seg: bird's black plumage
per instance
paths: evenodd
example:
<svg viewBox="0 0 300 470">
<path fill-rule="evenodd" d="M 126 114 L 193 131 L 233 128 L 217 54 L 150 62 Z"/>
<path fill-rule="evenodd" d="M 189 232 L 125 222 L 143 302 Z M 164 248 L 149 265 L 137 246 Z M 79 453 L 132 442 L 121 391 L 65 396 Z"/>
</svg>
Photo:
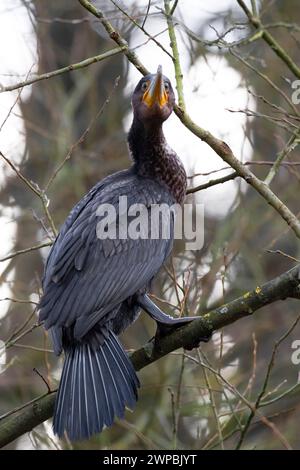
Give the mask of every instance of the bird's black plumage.
<svg viewBox="0 0 300 470">
<path fill-rule="evenodd" d="M 140 177 L 130 169 L 107 177 L 90 192 L 81 208 L 75 207 L 73 214 L 66 222 L 49 256 L 44 283 L 45 293 L 40 304 L 40 319 L 45 322 L 45 327 L 73 326 L 75 338 L 79 340 L 98 322 L 107 323 L 107 316 L 124 301 L 146 286 L 160 268 L 170 251 L 172 240 L 150 239 L 98 240 L 96 232 L 96 227 L 99 220 L 96 213 L 100 204 L 111 204 L 117 208 L 119 195 L 127 196 L 128 205 L 138 202 L 147 206 L 160 203 L 173 204 L 174 200 L 168 191 L 156 182 L 148 178 Z"/>
<path fill-rule="evenodd" d="M 130 168 L 107 177 L 94 186 L 89 192 L 73 209 L 63 225 L 46 263 L 43 283 L 44 293 L 39 306 L 41 319 L 46 329 L 50 329 L 56 354 L 64 350 L 66 356 L 54 414 L 54 430 L 60 437 L 66 431 L 70 439 L 84 439 L 112 424 L 115 417 L 123 417 L 126 406 L 132 407 L 137 398 L 138 379 L 130 361 L 116 336 L 135 320 L 139 313 L 141 303 L 137 299 L 145 296 L 151 281 L 171 252 L 173 240 L 173 220 L 169 238 L 101 239 L 97 238 L 98 207 L 103 204 L 110 204 L 115 207 L 118 216 L 119 196 L 126 196 L 128 207 L 134 204 L 143 204 L 148 209 L 147 218 L 151 217 L 150 209 L 153 204 L 167 204 L 182 203 L 186 188 L 186 177 L 183 167 L 174 151 L 169 148 L 162 133 L 162 123 L 171 114 L 174 103 L 174 95 L 170 82 L 158 70 L 157 74 L 144 77 L 137 86 L 133 95 L 134 120 L 128 138 L 133 164 Z M 157 315 L 148 300 L 149 312 L 159 323 L 164 318 Z M 162 218 L 161 225 L 170 222 Z"/>
</svg>

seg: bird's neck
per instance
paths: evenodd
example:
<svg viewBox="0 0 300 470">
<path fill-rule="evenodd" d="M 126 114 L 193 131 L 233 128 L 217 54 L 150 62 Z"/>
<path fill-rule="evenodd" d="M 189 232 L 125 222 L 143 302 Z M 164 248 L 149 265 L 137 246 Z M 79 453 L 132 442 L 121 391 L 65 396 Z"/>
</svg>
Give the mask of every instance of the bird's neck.
<svg viewBox="0 0 300 470">
<path fill-rule="evenodd" d="M 177 202 L 181 204 L 185 197 L 187 182 L 185 170 L 180 160 L 177 155 L 168 145 L 164 136 L 161 123 L 152 123 L 148 126 L 144 126 L 144 124 L 135 117 L 128 135 L 128 141 L 129 147 L 134 163 L 134 171 L 141 176 L 154 179 L 167 186 Z"/>
</svg>

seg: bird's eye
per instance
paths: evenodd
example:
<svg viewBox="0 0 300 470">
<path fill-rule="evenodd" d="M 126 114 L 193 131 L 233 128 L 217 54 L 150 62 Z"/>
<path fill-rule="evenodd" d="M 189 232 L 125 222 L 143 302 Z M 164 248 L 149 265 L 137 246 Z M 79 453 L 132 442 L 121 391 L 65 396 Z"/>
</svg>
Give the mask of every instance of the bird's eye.
<svg viewBox="0 0 300 470">
<path fill-rule="evenodd" d="M 166 92 L 168 93 L 170 88 L 169 83 L 168 82 L 164 82 L 164 87 Z"/>
<path fill-rule="evenodd" d="M 146 91 L 148 87 L 148 82 L 143 82 L 141 86 L 142 91 Z"/>
</svg>

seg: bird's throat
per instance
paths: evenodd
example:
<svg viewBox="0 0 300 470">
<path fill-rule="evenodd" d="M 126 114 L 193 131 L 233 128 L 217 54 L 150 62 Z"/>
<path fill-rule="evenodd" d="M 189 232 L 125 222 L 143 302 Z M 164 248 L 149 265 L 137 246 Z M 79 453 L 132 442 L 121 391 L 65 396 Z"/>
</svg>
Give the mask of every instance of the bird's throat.
<svg viewBox="0 0 300 470">
<path fill-rule="evenodd" d="M 141 176 L 153 179 L 167 186 L 177 202 L 182 203 L 185 196 L 187 183 L 185 170 L 180 160 L 175 152 L 168 145 L 164 136 L 161 123 L 151 122 L 151 125 L 146 126 L 136 118 L 134 118 L 128 137 L 129 148 L 134 162 L 134 171 Z"/>
</svg>

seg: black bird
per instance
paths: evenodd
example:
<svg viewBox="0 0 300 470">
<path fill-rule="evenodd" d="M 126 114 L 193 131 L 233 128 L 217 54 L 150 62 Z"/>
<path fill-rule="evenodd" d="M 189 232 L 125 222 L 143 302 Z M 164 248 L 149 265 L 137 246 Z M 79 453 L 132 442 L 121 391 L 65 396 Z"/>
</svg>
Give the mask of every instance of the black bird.
<svg viewBox="0 0 300 470">
<path fill-rule="evenodd" d="M 136 319 L 142 307 L 159 325 L 180 326 L 193 318 L 175 319 L 164 314 L 147 296 L 150 284 L 171 251 L 173 242 L 173 219 L 169 238 L 131 238 L 101 239 L 97 236 L 98 208 L 101 204 L 112 204 L 118 212 L 118 196 L 126 196 L 128 207 L 133 204 L 144 204 L 150 219 L 150 207 L 154 204 L 182 204 L 186 193 L 186 174 L 183 166 L 175 152 L 167 145 L 162 129 L 162 124 L 172 113 L 175 101 L 174 93 L 170 82 L 159 67 L 156 74 L 149 74 L 140 80 L 133 93 L 132 102 L 134 117 L 128 137 L 129 148 L 134 163 L 129 169 L 112 174 L 95 185 L 72 210 L 64 223 L 47 259 L 43 281 L 44 294 L 39 305 L 39 318 L 45 328 L 50 330 L 55 352 L 58 356 L 64 349 L 65 359 L 55 406 L 53 425 L 54 431 L 60 438 L 66 432 L 70 440 L 81 440 L 101 431 L 103 427 L 112 425 L 115 417 L 123 418 L 126 407 L 133 407 L 137 399 L 138 379 L 132 364 L 117 337 L 123 331 Z M 162 218 L 161 224 L 168 222 Z"/>
</svg>

